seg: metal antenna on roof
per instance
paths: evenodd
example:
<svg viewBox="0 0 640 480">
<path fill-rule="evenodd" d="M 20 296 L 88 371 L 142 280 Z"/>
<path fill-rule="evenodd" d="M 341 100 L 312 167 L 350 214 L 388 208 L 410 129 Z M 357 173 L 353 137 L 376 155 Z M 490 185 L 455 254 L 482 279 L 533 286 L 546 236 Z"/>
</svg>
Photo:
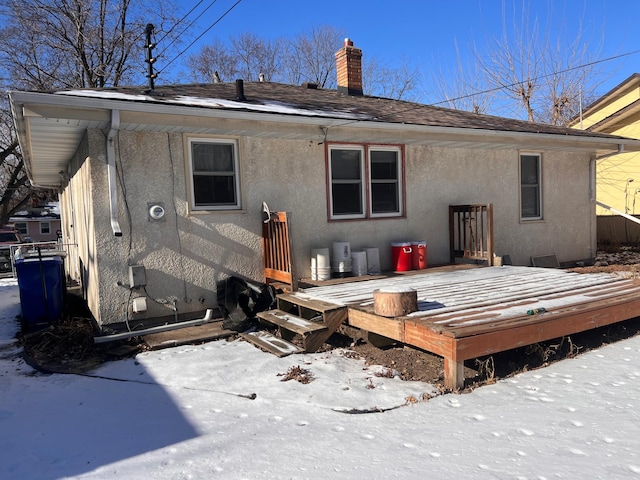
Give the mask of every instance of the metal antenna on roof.
<svg viewBox="0 0 640 480">
<path fill-rule="evenodd" d="M 154 72 L 153 64 L 155 63 L 156 59 L 152 54 L 155 44 L 151 40 L 151 36 L 155 28 L 152 23 L 147 24 L 145 29 L 146 37 L 146 42 L 145 46 L 146 52 L 146 57 L 145 62 L 148 63 L 148 72 L 147 77 L 149 80 L 149 91 L 154 91 L 154 79 L 157 78 L 157 73 Z"/>
</svg>

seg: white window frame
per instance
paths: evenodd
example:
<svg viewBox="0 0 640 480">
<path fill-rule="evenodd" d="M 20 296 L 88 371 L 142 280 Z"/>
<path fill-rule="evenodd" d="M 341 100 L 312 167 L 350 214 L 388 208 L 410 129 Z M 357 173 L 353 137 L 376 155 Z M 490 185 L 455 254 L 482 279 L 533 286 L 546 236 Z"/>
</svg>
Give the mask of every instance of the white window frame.
<svg viewBox="0 0 640 480">
<path fill-rule="evenodd" d="M 364 159 L 365 157 L 365 150 L 363 146 L 345 145 L 337 145 L 330 145 L 328 149 L 329 185 L 329 198 L 330 218 L 334 220 L 337 219 L 359 219 L 366 218 L 367 210 L 366 196 L 365 171 Z M 360 154 L 359 164 L 360 180 L 360 193 L 361 197 L 360 201 L 362 208 L 362 212 L 355 214 L 334 214 L 333 189 L 334 184 L 354 183 L 347 180 L 333 180 L 332 161 L 332 150 L 347 150 L 358 151 Z"/>
<path fill-rule="evenodd" d="M 364 145 L 342 144 L 337 143 L 328 145 L 327 151 L 328 179 L 329 220 L 341 220 L 400 217 L 404 216 L 404 202 L 405 196 L 403 178 L 403 169 L 404 161 L 402 147 L 393 145 Z M 333 150 L 352 150 L 360 152 L 360 163 L 359 168 L 360 176 L 362 212 L 355 214 L 334 214 L 333 184 L 349 183 L 349 180 L 334 180 L 332 169 L 332 154 Z M 396 153 L 397 178 L 391 181 L 397 184 L 397 192 L 398 212 L 373 213 L 372 190 L 372 184 L 385 182 L 382 180 L 372 180 L 371 153 L 376 151 L 387 151 Z"/>
<path fill-rule="evenodd" d="M 242 210 L 242 197 L 240 175 L 240 166 L 238 150 L 238 143 L 236 139 L 219 138 L 197 137 L 189 137 L 187 144 L 187 152 L 188 160 L 187 165 L 189 194 L 190 198 L 190 208 L 194 211 L 217 211 Z M 207 144 L 205 143 L 231 145 L 233 152 L 233 163 L 234 171 L 226 174 L 233 175 L 236 201 L 232 204 L 208 204 L 196 205 L 195 192 L 194 177 L 198 173 L 194 173 L 192 152 L 194 144 Z"/>
<path fill-rule="evenodd" d="M 519 180 L 519 189 L 520 217 L 521 221 L 538 221 L 543 219 L 543 202 L 542 179 L 542 155 L 537 152 L 520 152 L 518 158 Z M 525 186 L 528 188 L 536 188 L 538 199 L 538 216 L 525 216 L 523 210 L 523 204 L 522 193 Z M 537 184 L 524 184 L 522 176 L 522 161 L 523 157 L 537 157 Z"/>
<path fill-rule="evenodd" d="M 51 223 L 47 221 L 45 222 L 39 222 L 39 224 L 40 234 L 45 235 L 47 235 L 51 233 Z M 42 227 L 45 227 L 46 225 L 46 232 L 45 229 Z"/>
<path fill-rule="evenodd" d="M 402 151 L 400 147 L 384 146 L 373 145 L 367 149 L 367 160 L 369 187 L 368 189 L 370 197 L 368 201 L 369 215 L 372 218 L 398 217 L 403 215 L 403 198 L 402 165 Z M 398 210 L 394 212 L 373 213 L 373 183 L 395 183 L 397 186 L 397 198 Z M 375 151 L 392 152 L 396 153 L 396 179 L 382 180 L 375 180 L 372 178 L 371 153 Z"/>
</svg>

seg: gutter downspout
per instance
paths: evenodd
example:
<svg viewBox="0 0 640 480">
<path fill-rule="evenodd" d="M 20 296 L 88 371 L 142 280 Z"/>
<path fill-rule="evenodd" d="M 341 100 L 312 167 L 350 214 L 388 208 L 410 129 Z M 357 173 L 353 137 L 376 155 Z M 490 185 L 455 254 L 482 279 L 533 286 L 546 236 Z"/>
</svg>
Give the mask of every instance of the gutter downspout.
<svg viewBox="0 0 640 480">
<path fill-rule="evenodd" d="M 107 170 L 109 193 L 109 197 L 110 217 L 111 225 L 114 236 L 119 237 L 123 235 L 117 217 L 118 212 L 117 189 L 116 175 L 115 154 L 115 138 L 120 126 L 120 121 L 119 110 L 111 110 L 111 123 L 109 132 L 107 138 Z"/>
<path fill-rule="evenodd" d="M 621 216 L 626 219 L 632 221 L 632 222 L 640 224 L 640 219 L 620 211 L 601 202 L 597 201 L 596 200 L 596 204 L 601 207 L 606 209 L 616 214 Z"/>
</svg>

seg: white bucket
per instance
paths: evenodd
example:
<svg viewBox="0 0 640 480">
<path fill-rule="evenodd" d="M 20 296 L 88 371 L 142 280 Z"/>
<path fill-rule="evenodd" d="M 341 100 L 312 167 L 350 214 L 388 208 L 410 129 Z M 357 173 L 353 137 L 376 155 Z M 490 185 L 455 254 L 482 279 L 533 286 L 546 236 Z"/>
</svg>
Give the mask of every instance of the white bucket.
<svg viewBox="0 0 640 480">
<path fill-rule="evenodd" d="M 351 261 L 351 253 L 350 242 L 340 242 L 336 241 L 338 242 L 333 242 L 332 257 L 332 261 L 335 262 L 347 261 Z"/>
<path fill-rule="evenodd" d="M 331 270 L 334 272 L 339 272 L 343 273 L 352 271 L 352 262 L 351 260 L 347 261 L 346 260 L 344 261 L 337 261 L 339 262 L 332 261 L 331 264 Z"/>
<path fill-rule="evenodd" d="M 363 276 L 367 275 L 367 255 L 365 251 L 353 251 L 351 255 L 352 261 L 352 274 L 355 276 Z"/>
<path fill-rule="evenodd" d="M 311 274 L 311 280 L 317 280 L 317 260 L 315 256 L 311 256 L 310 268 Z"/>
<path fill-rule="evenodd" d="M 331 268 L 329 267 L 318 267 L 317 272 L 317 276 L 316 280 L 321 281 L 325 281 L 330 279 L 331 277 Z"/>
<path fill-rule="evenodd" d="M 372 247 L 370 248 L 365 248 L 366 255 L 367 261 L 367 270 L 369 275 L 380 275 L 381 271 L 379 253 L 379 249 Z"/>
<path fill-rule="evenodd" d="M 311 280 L 328 280 L 331 275 L 329 248 L 320 248 L 311 250 Z"/>
<path fill-rule="evenodd" d="M 317 268 L 323 268 L 330 267 L 330 259 L 329 248 L 321 248 L 317 249 L 312 249 L 312 258 L 316 258 L 316 264 Z"/>
</svg>

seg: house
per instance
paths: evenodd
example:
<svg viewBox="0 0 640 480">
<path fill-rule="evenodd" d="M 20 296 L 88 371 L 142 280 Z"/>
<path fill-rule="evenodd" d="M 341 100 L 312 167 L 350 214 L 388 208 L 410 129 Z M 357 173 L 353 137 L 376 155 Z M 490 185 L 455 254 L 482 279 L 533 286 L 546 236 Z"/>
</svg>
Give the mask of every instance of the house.
<svg viewBox="0 0 640 480">
<path fill-rule="evenodd" d="M 289 212 L 293 265 L 297 278 L 310 276 L 310 250 L 347 240 L 353 248 L 379 247 L 381 269 L 392 269 L 392 242 L 426 240 L 430 265 L 450 262 L 449 206 L 491 203 L 496 254 L 509 255 L 514 265 L 529 265 L 532 256 L 554 254 L 562 262 L 594 258 L 596 251 L 594 184 L 596 159 L 620 150 L 640 150 L 640 141 L 591 131 L 581 131 L 362 95 L 361 51 L 348 39 L 337 54 L 338 90 L 323 90 L 312 84 L 296 86 L 264 82 L 158 86 L 152 90 L 129 87 L 42 92 L 10 92 L 10 102 L 31 183 L 60 190 L 63 242 L 77 245 L 77 261 L 67 261 L 68 276 L 79 281 L 91 312 L 102 333 L 137 330 L 152 322 L 197 319 L 216 304 L 216 284 L 233 275 L 262 282 L 264 275 L 262 242 L 263 203 L 277 212 Z"/>
<path fill-rule="evenodd" d="M 45 205 L 47 206 L 30 207 L 16 213 L 11 217 L 10 221 L 25 242 L 48 242 L 57 241 L 60 233 L 61 235 L 61 224 L 60 215 L 57 211 L 57 206 Z"/>
<path fill-rule="evenodd" d="M 640 73 L 632 75 L 583 110 L 582 114 L 571 121 L 569 127 L 595 133 L 604 133 L 640 139 Z M 619 212 L 631 215 L 640 214 L 640 155 L 637 151 L 621 151 L 596 161 L 596 169 L 597 199 L 599 204 L 596 211 L 598 215 L 615 215 Z"/>
</svg>

